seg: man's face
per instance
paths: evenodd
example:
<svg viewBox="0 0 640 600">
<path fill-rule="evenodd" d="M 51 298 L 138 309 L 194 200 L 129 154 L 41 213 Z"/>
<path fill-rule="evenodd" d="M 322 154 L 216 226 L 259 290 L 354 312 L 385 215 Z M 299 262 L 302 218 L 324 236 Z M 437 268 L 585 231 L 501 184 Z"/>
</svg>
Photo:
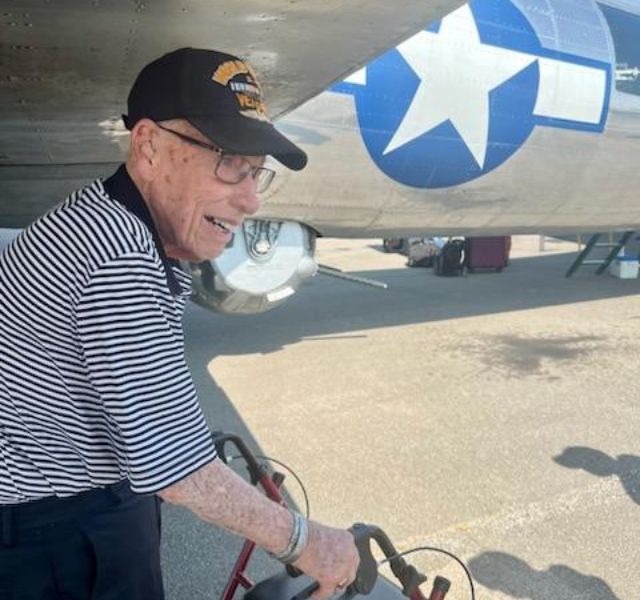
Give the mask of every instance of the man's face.
<svg viewBox="0 0 640 600">
<path fill-rule="evenodd" d="M 156 126 L 158 130 L 153 142 L 157 147 L 158 161 L 148 192 L 148 203 L 166 253 L 173 258 L 197 262 L 214 258 L 220 255 L 245 217 L 254 214 L 259 207 L 255 182 L 250 175 L 238 184 L 226 184 L 216 177 L 215 170 L 220 155 L 216 152 L 196 146 Z M 206 143 L 211 143 L 197 130 L 185 121 L 172 121 L 165 124 L 172 129 Z M 264 158 L 254 156 L 245 158 L 254 166 L 261 166 Z"/>
</svg>

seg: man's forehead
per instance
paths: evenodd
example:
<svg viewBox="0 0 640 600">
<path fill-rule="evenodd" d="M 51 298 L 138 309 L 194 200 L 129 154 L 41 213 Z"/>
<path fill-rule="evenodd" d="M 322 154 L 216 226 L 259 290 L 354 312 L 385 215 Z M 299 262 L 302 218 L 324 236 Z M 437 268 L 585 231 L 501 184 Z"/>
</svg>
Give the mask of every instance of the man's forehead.
<svg viewBox="0 0 640 600">
<path fill-rule="evenodd" d="M 219 145 L 214 141 L 208 138 L 197 128 L 186 119 L 174 119 L 170 120 L 160 122 L 160 124 L 166 127 L 169 127 L 179 132 L 192 137 L 197 140 L 216 147 Z M 237 155 L 247 159 L 253 166 L 263 166 L 267 158 L 267 157 L 263 155 Z M 233 154 L 222 147 L 219 148 L 226 153 L 224 154 Z"/>
</svg>

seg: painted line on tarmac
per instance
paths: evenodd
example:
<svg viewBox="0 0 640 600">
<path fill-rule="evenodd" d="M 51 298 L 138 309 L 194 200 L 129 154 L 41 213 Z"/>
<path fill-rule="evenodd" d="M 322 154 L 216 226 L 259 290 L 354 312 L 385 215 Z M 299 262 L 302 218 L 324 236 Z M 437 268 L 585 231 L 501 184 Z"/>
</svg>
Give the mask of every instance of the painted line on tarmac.
<svg viewBox="0 0 640 600">
<path fill-rule="evenodd" d="M 470 521 L 461 522 L 440 530 L 412 536 L 398 543 L 398 549 L 403 550 L 423 544 L 434 545 L 445 545 L 462 550 L 465 554 L 469 555 L 469 541 L 478 541 L 475 537 L 483 530 L 489 530 L 493 534 L 504 535 L 549 521 L 556 518 L 616 503 L 622 501 L 634 502 L 625 491 L 619 479 L 614 476 L 551 498 L 531 503 L 523 507 L 496 513 Z M 640 480 L 640 470 L 636 473 L 627 473 Z"/>
</svg>

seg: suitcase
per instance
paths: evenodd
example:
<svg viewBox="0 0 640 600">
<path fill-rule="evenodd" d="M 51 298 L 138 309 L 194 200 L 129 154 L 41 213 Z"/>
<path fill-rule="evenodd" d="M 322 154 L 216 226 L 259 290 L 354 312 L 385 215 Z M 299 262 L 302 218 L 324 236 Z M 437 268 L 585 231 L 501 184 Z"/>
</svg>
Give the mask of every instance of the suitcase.
<svg viewBox="0 0 640 600">
<path fill-rule="evenodd" d="M 493 270 L 500 272 L 508 263 L 509 253 L 511 245 L 511 240 L 510 236 L 493 236 L 489 237 L 472 237 L 466 238 L 466 265 L 469 271 L 473 272 L 476 270 Z"/>
</svg>

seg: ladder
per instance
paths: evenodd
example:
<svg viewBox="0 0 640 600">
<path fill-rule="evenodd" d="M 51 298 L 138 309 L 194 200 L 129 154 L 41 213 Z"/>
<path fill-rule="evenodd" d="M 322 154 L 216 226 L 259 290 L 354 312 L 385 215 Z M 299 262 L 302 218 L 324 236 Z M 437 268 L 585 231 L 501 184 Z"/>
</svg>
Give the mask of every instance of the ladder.
<svg viewBox="0 0 640 600">
<path fill-rule="evenodd" d="M 592 235 L 585 246 L 567 271 L 565 277 L 569 278 L 576 272 L 579 267 L 590 265 L 598 265 L 596 272 L 597 275 L 604 273 L 614 259 L 631 238 L 635 232 L 633 231 L 625 231 L 617 241 L 613 241 L 610 236 L 610 242 L 599 242 L 603 233 L 596 233 Z M 586 259 L 595 248 L 608 248 L 609 252 L 605 259 Z"/>
</svg>

